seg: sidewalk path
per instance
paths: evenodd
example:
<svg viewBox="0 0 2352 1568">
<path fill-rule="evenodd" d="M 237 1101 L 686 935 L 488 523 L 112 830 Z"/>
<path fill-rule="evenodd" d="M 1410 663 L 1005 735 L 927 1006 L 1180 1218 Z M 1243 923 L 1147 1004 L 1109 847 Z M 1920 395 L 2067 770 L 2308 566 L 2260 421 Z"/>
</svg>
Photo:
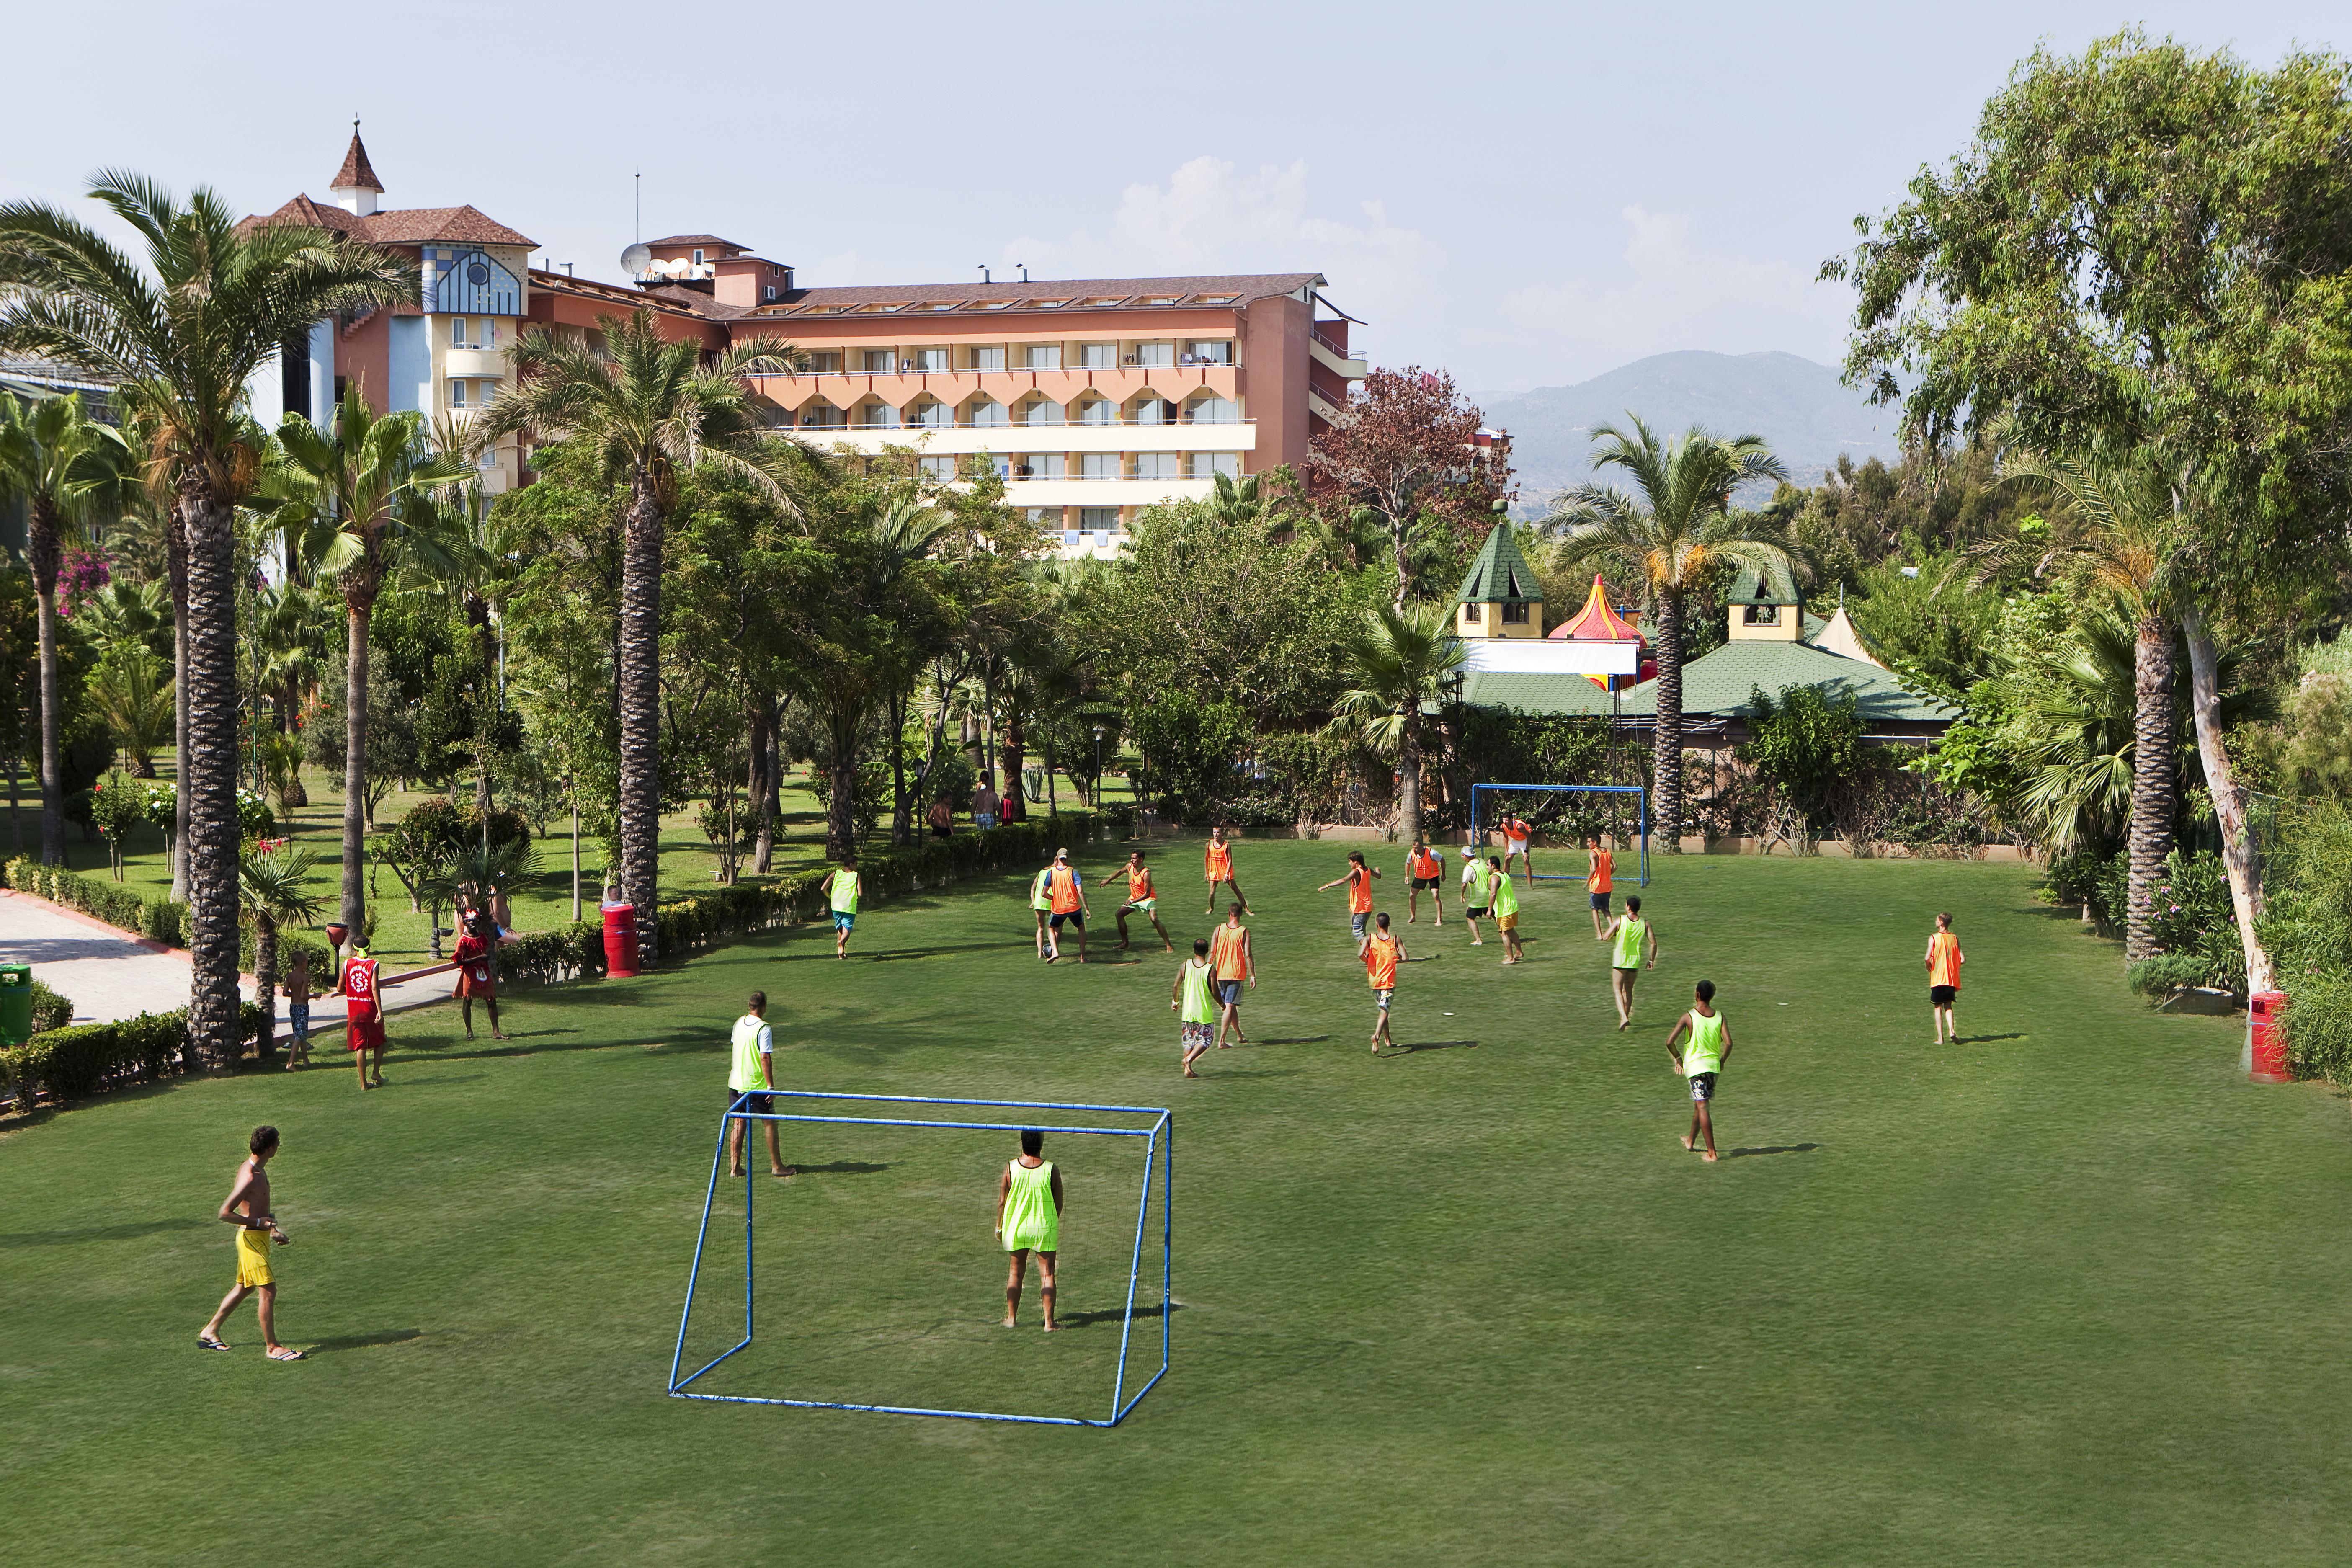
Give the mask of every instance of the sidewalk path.
<svg viewBox="0 0 2352 1568">
<path fill-rule="evenodd" d="M 190 994 L 191 957 L 185 951 L 167 948 L 32 895 L 0 889 L 0 962 L 29 962 L 36 978 L 74 1002 L 74 1024 L 120 1021 L 144 1012 L 165 1012 L 186 1006 Z M 386 1011 L 402 1011 L 447 997 L 455 980 L 445 968 L 390 979 L 383 988 Z M 312 1037 L 342 1027 L 343 1005 L 341 997 L 314 996 L 311 1005 Z M 251 1001 L 255 985 L 250 976 L 242 976 L 241 995 Z M 281 996 L 278 1010 L 282 1032 L 288 1011 Z"/>
</svg>

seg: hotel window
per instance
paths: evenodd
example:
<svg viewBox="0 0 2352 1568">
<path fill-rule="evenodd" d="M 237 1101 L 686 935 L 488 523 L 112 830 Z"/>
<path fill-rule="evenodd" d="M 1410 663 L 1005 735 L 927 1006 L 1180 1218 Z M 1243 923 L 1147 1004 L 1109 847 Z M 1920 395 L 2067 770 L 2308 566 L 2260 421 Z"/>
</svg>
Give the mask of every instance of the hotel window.
<svg viewBox="0 0 2352 1568">
<path fill-rule="evenodd" d="M 1064 508 L 1034 508 L 1027 509 L 1027 520 L 1057 530 L 1063 526 Z"/>
<path fill-rule="evenodd" d="M 1003 405 L 991 398 L 982 398 L 974 401 L 969 407 L 969 424 L 977 426 L 1001 426 L 1009 424 L 1007 410 Z"/>
<path fill-rule="evenodd" d="M 1239 405 L 1235 401 L 1219 396 L 1211 395 L 1199 398 L 1188 405 L 1187 421 L 1197 424 L 1234 424 L 1240 421 Z"/>
<path fill-rule="evenodd" d="M 1108 426 L 1116 422 L 1116 412 L 1114 406 L 1106 399 L 1097 397 L 1084 405 L 1079 413 L 1079 423 L 1091 426 Z"/>
<path fill-rule="evenodd" d="M 1042 479 L 1063 479 L 1066 476 L 1066 455 L 1058 453 L 1033 455 L 1024 461 L 1031 471 L 1024 477 Z"/>
<path fill-rule="evenodd" d="M 1135 456 L 1134 477 L 1139 479 L 1172 479 L 1179 477 L 1180 455 L 1173 453 L 1139 453 Z"/>
<path fill-rule="evenodd" d="M 811 353 L 807 358 L 807 370 L 816 374 L 831 374 L 840 372 L 842 364 L 842 356 L 838 351 Z"/>
<path fill-rule="evenodd" d="M 862 351 L 862 368 L 868 373 L 892 373 L 895 369 L 895 351 L 888 349 Z"/>
<path fill-rule="evenodd" d="M 1147 398 L 1135 405 L 1132 415 L 1132 422 L 1137 425 L 1154 426 L 1175 423 L 1176 414 L 1174 405 L 1158 398 Z"/>
<path fill-rule="evenodd" d="M 1116 363 L 1116 344 L 1104 342 L 1080 344 L 1080 368 L 1113 368 Z"/>
<path fill-rule="evenodd" d="M 773 302 L 777 297 L 777 289 L 772 285 L 765 285 L 764 289 L 764 302 Z"/>
<path fill-rule="evenodd" d="M 929 428 L 944 428 L 953 426 L 952 410 L 943 403 L 930 402 L 918 405 L 910 411 L 910 422 L 919 426 Z"/>
<path fill-rule="evenodd" d="M 1040 398 L 1024 405 L 1023 421 L 1025 425 L 1045 426 L 1058 426 L 1065 423 L 1065 414 L 1063 405 L 1052 400 Z"/>
<path fill-rule="evenodd" d="M 1023 352 L 1023 368 L 1038 371 L 1058 371 L 1061 367 L 1062 348 L 1059 343 L 1024 345 Z"/>
<path fill-rule="evenodd" d="M 1475 602 L 1468 602 L 1462 605 L 1461 618 L 1465 624 L 1481 624 L 1483 617 L 1482 605 Z"/>
<path fill-rule="evenodd" d="M 1116 479 L 1120 477 L 1121 459 L 1119 454 L 1105 453 L 1087 453 L 1079 455 L 1080 468 L 1078 476 L 1082 479 L 1103 480 Z"/>
<path fill-rule="evenodd" d="M 705 251 L 700 248 L 694 248 L 691 257 L 692 264 L 698 267 L 702 266 L 705 261 Z"/>
<path fill-rule="evenodd" d="M 1078 509 L 1079 525 L 1083 530 L 1108 532 L 1118 531 L 1119 524 L 1119 508 L 1089 507 Z"/>
<path fill-rule="evenodd" d="M 468 383 L 463 379 L 453 379 L 448 382 L 448 406 L 454 409 L 462 409 L 469 406 L 468 395 Z"/>
<path fill-rule="evenodd" d="M 924 372 L 945 372 L 950 369 L 950 350 L 944 347 L 918 349 L 916 368 Z"/>
<path fill-rule="evenodd" d="M 1144 366 L 1170 366 L 1174 363 L 1174 344 L 1167 342 L 1140 342 L 1136 344 L 1134 360 L 1137 364 Z"/>
<path fill-rule="evenodd" d="M 1005 349 L 1001 346 L 983 346 L 970 349 L 970 369 L 982 372 L 1000 372 L 1005 369 Z"/>
<path fill-rule="evenodd" d="M 1527 625 L 1529 617 L 1529 605 L 1524 602 L 1505 602 L 1501 607 L 1501 622 L 1506 625 Z"/>
<path fill-rule="evenodd" d="M 861 412 L 860 424 L 866 428 L 898 428 L 900 424 L 900 416 L 897 409 L 886 404 L 868 404 Z"/>
<path fill-rule="evenodd" d="M 953 481 L 957 477 L 957 459 L 952 457 L 925 457 L 919 459 L 921 477 L 927 480 L 941 482 Z"/>
<path fill-rule="evenodd" d="M 1193 363 L 1211 364 L 1230 364 L 1234 363 L 1233 354 L 1234 345 L 1232 340 L 1197 340 L 1187 343 L 1187 353 Z"/>
<path fill-rule="evenodd" d="M 1196 453 L 1192 456 L 1192 478 L 1210 478 L 1220 473 L 1234 479 L 1240 478 L 1239 453 Z"/>
<path fill-rule="evenodd" d="M 808 405 L 802 412 L 801 423 L 803 427 L 842 427 L 846 426 L 847 420 L 845 412 L 828 404 L 818 401 Z"/>
<path fill-rule="evenodd" d="M 1751 604 L 1744 606 L 1744 624 L 1751 626 L 1777 626 L 1779 622 L 1779 605 L 1769 604 Z"/>
<path fill-rule="evenodd" d="M 456 348 L 464 348 L 467 346 L 467 321 L 466 317 L 451 317 L 451 329 L 450 346 Z"/>
</svg>

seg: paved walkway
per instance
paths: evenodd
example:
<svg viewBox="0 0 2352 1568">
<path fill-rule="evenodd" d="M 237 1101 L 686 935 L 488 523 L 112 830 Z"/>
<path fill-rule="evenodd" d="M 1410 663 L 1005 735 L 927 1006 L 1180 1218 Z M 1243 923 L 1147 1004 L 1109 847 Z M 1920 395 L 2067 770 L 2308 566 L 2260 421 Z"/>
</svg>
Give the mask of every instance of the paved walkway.
<svg viewBox="0 0 2352 1568">
<path fill-rule="evenodd" d="M 29 962 L 36 978 L 74 1001 L 76 1024 L 118 1021 L 145 1012 L 165 1012 L 186 1006 L 190 994 L 191 959 L 187 952 L 138 938 L 89 917 L 30 895 L 0 889 L 0 962 Z M 386 1009 L 396 1012 L 444 998 L 451 993 L 455 981 L 446 969 L 390 980 L 383 989 Z M 312 1037 L 341 1026 L 344 1005 L 339 997 L 321 996 L 311 1001 Z M 240 992 L 249 1001 L 255 993 L 251 976 L 245 976 Z M 278 1003 L 281 1029 L 287 1016 L 283 997 Z"/>
</svg>

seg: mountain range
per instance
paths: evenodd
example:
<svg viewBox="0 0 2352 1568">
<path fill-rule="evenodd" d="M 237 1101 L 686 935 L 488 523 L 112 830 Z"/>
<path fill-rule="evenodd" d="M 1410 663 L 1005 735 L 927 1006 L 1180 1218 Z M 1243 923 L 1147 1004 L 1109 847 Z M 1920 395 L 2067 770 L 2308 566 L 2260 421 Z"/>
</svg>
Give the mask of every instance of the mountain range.
<svg viewBox="0 0 2352 1568">
<path fill-rule="evenodd" d="M 1663 434 L 1679 435 L 1696 422 L 1718 435 L 1760 434 L 1800 485 L 1814 484 L 1843 453 L 1860 462 L 1874 455 L 1893 463 L 1899 456 L 1895 409 L 1871 406 L 1861 394 L 1843 384 L 1835 370 L 1788 353 L 1768 352 L 1735 355 L 1706 351 L 1681 351 L 1646 357 L 1583 382 L 1482 400 L 1486 424 L 1510 432 L 1522 512 L 1541 512 L 1551 495 L 1591 478 L 1591 430 L 1602 424 L 1622 424 L 1629 409 Z"/>
</svg>

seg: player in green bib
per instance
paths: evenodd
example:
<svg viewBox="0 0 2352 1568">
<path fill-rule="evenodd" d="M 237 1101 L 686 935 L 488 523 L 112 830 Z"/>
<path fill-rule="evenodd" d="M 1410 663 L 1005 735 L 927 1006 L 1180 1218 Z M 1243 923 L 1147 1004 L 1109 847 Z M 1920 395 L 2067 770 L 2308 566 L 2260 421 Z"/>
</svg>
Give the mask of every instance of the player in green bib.
<svg viewBox="0 0 2352 1568">
<path fill-rule="evenodd" d="M 1504 941 L 1506 954 L 1503 964 L 1517 964 L 1523 957 L 1523 949 L 1518 932 L 1519 900 L 1512 879 L 1504 868 L 1504 861 L 1489 856 L 1486 862 L 1493 874 L 1491 884 L 1493 901 L 1492 910 Z"/>
<path fill-rule="evenodd" d="M 1732 1049 L 1732 1041 L 1726 1020 L 1710 1005 L 1717 990 L 1711 981 L 1700 980 L 1695 987 L 1695 1006 L 1678 1020 L 1665 1045 L 1675 1071 L 1688 1080 L 1692 1107 L 1691 1130 L 1679 1140 L 1685 1150 L 1697 1149 L 1704 1139 L 1704 1160 L 1716 1163 L 1717 1156 L 1712 1129 L 1710 1107 L 1719 1076 Z"/>
<path fill-rule="evenodd" d="M 1184 1078 L 1199 1078 L 1193 1064 L 1210 1048 L 1218 1006 L 1214 994 L 1214 966 L 1209 959 L 1210 944 L 1206 938 L 1195 940 L 1192 957 L 1181 965 L 1171 993 L 1171 1008 L 1180 1014 L 1181 1063 Z"/>
<path fill-rule="evenodd" d="M 1642 968 L 1654 967 L 1658 946 L 1654 933 L 1641 914 L 1642 901 L 1638 895 L 1627 897 L 1625 912 L 1610 922 L 1598 940 L 1613 943 L 1612 957 L 1612 984 L 1622 1031 L 1630 1026 L 1636 976 Z"/>
<path fill-rule="evenodd" d="M 1037 1255 L 1045 1329 L 1049 1332 L 1057 1330 L 1055 1268 L 1058 1247 L 1058 1224 L 1064 1203 L 1063 1184 L 1055 1167 L 1042 1158 L 1043 1131 L 1026 1129 L 1020 1134 L 1021 1155 L 1007 1164 L 1001 1177 L 996 1229 L 1009 1256 L 1004 1327 L 1015 1327 L 1027 1257 L 1033 1250 Z"/>
<path fill-rule="evenodd" d="M 1460 879 L 1465 902 L 1465 917 L 1474 945 L 1484 945 L 1477 922 L 1489 916 L 1493 899 L 1494 871 L 1486 858 L 1481 856 L 1475 847 L 1465 847 L 1462 852 L 1468 863 Z"/>
<path fill-rule="evenodd" d="M 823 886 L 828 896 L 836 941 L 836 957 L 845 959 L 847 940 L 854 928 L 861 887 L 856 858 L 854 854 L 845 857 Z"/>
<path fill-rule="evenodd" d="M 740 1102 L 745 1113 L 764 1117 L 773 1109 L 769 1091 L 774 1089 L 772 1064 L 773 1031 L 764 1016 L 768 1001 L 763 991 L 750 992 L 747 1012 L 734 1023 L 730 1039 L 730 1072 L 727 1086 L 730 1110 Z M 729 1145 L 730 1175 L 744 1175 L 745 1116 L 740 1113 L 730 1118 Z M 772 1176 L 780 1178 L 793 1177 L 796 1170 L 782 1162 L 777 1122 L 763 1121 Z"/>
<path fill-rule="evenodd" d="M 1055 946 L 1048 933 L 1047 923 L 1052 906 L 1050 885 L 1053 867 L 1051 862 L 1033 878 L 1031 891 L 1031 906 L 1035 922 L 1036 951 L 1040 960 L 1050 960 L 1055 953 Z"/>
</svg>

